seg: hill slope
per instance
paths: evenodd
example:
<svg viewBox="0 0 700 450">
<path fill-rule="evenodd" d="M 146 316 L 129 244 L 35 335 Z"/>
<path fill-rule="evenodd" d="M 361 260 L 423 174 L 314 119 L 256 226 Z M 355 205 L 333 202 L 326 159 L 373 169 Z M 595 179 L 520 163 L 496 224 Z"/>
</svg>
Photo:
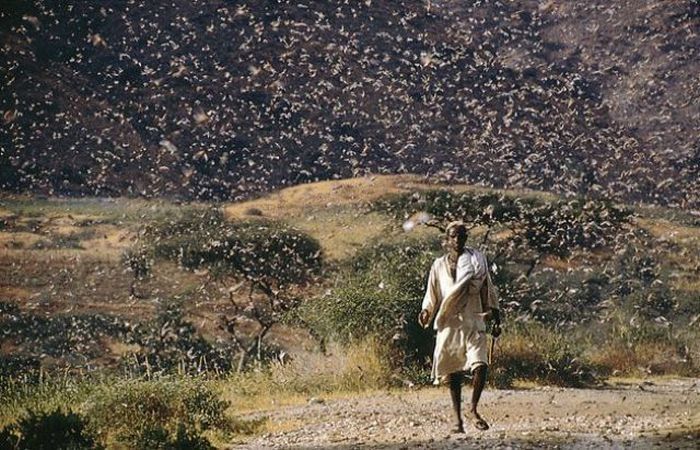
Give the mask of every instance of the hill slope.
<svg viewBox="0 0 700 450">
<path fill-rule="evenodd" d="M 497 187 L 526 187 L 566 194 L 610 194 L 629 200 L 698 207 L 698 91 L 699 5 L 691 1 L 669 2 L 630 0 L 612 6 L 603 0 L 589 2 L 405 1 L 322 2 L 318 1 L 184 1 L 157 3 L 36 0 L 4 2 L 0 10 L 0 74 L 3 127 L 0 131 L 0 185 L 3 189 L 105 195 L 133 194 L 238 199 L 277 187 L 367 173 L 412 173 Z"/>
</svg>

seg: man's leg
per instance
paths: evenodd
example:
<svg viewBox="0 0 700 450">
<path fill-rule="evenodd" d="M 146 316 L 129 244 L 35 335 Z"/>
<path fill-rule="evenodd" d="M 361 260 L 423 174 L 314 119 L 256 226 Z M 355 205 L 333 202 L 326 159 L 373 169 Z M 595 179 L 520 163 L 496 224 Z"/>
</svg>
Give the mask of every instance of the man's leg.
<svg viewBox="0 0 700 450">
<path fill-rule="evenodd" d="M 480 364 L 472 369 L 473 381 L 473 387 L 470 412 L 473 418 L 475 427 L 481 430 L 485 430 L 489 428 L 488 424 L 478 413 L 477 409 L 480 398 L 484 388 L 487 376 L 487 366 L 484 364 Z"/>
<path fill-rule="evenodd" d="M 461 410 L 461 391 L 463 379 L 463 372 L 455 372 L 449 375 L 449 385 L 454 417 L 454 425 L 453 432 L 464 432 Z"/>
</svg>

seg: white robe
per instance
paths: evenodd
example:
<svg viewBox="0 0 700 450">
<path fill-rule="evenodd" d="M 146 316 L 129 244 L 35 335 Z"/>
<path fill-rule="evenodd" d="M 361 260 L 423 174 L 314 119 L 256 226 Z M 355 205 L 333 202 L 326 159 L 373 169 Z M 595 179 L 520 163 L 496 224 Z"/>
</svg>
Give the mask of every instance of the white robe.
<svg viewBox="0 0 700 450">
<path fill-rule="evenodd" d="M 431 268 L 422 308 L 428 311 L 430 319 L 435 318 L 434 327 L 437 331 L 436 343 L 433 361 L 432 378 L 436 384 L 446 380 L 446 376 L 453 372 L 470 370 L 479 364 L 487 364 L 487 342 L 485 333 L 486 327 L 482 313 L 487 312 L 489 308 L 498 308 L 498 303 L 489 274 L 487 261 L 483 253 L 467 247 L 458 260 L 455 280 L 451 277 L 447 255 L 437 258 Z"/>
</svg>

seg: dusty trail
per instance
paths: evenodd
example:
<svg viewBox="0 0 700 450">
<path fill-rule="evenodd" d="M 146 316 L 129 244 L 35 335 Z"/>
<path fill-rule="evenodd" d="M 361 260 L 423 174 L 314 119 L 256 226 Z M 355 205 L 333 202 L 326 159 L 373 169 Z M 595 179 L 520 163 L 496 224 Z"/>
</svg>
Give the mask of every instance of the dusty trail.
<svg viewBox="0 0 700 450">
<path fill-rule="evenodd" d="M 614 381 L 600 389 L 570 389 L 546 387 L 527 390 L 487 390 L 482 399 L 482 413 L 492 424 L 490 431 L 480 432 L 468 425 L 465 435 L 450 435 L 448 431 L 449 401 L 446 388 L 437 388 L 367 394 L 353 398 L 326 401 L 313 399 L 307 405 L 281 408 L 273 411 L 246 415 L 244 420 L 268 416 L 270 428 L 276 430 L 243 443 L 232 444 L 230 448 L 352 449 L 357 448 L 385 449 L 528 448 L 556 447 L 569 449 L 602 448 L 700 448 L 700 378 L 645 381 Z"/>
</svg>

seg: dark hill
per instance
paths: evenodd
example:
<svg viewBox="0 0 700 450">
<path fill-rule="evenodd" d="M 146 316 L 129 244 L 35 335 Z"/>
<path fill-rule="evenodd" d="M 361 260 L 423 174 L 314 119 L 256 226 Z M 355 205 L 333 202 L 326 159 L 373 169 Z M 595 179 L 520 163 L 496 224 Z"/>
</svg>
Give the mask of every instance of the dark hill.
<svg viewBox="0 0 700 450">
<path fill-rule="evenodd" d="M 0 108 L 4 113 L 0 144 L 0 188 L 71 194 L 123 195 L 173 195 L 188 198 L 238 199 L 284 185 L 362 174 L 411 172 L 497 187 L 526 187 L 568 194 L 611 195 L 626 201 L 641 201 L 695 208 L 699 207 L 700 125 L 700 7 L 696 1 L 450 1 L 191 1 L 10 1 L 1 4 Z"/>
</svg>

